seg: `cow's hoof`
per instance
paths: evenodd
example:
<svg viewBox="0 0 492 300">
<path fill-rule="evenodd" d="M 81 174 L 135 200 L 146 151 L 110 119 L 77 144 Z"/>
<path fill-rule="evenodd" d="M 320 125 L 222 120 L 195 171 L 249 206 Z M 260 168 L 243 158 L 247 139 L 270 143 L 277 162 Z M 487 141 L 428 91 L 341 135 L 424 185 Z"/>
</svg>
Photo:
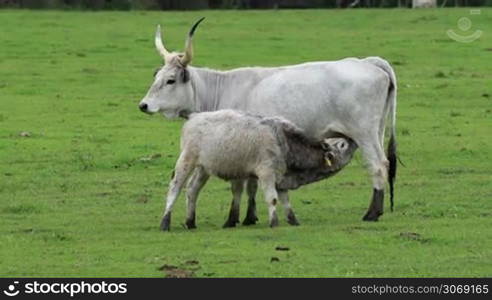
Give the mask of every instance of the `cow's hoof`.
<svg viewBox="0 0 492 300">
<path fill-rule="evenodd" d="M 373 195 L 371 204 L 368 209 L 367 213 L 364 216 L 362 220 L 365 221 L 378 221 L 379 215 L 380 217 L 383 213 L 383 208 L 384 192 L 383 190 L 373 189 Z"/>
<path fill-rule="evenodd" d="M 168 214 L 163 217 L 163 218 L 160 225 L 160 229 L 163 231 L 168 231 L 170 230 L 170 226 L 171 216 L 172 215 Z"/>
<path fill-rule="evenodd" d="M 195 229 L 197 228 L 195 222 L 195 220 L 186 220 L 185 224 L 188 230 L 189 229 Z"/>
<path fill-rule="evenodd" d="M 381 212 L 368 211 L 363 217 L 362 220 L 365 221 L 371 221 L 376 222 L 383 213 Z"/>
</svg>

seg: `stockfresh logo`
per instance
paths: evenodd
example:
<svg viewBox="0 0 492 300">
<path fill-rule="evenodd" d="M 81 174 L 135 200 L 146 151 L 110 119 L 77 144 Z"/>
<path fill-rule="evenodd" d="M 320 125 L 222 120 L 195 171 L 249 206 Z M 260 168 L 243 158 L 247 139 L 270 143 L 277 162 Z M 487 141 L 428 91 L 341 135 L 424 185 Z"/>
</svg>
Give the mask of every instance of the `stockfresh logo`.
<svg viewBox="0 0 492 300">
<path fill-rule="evenodd" d="M 16 289 L 16 285 L 20 282 L 16 281 L 14 281 L 14 283 L 9 285 L 6 290 L 3 291 L 4 294 L 10 297 L 17 296 L 20 292 L 20 291 Z"/>
<path fill-rule="evenodd" d="M 6 296 L 13 297 L 17 296 L 21 291 L 24 295 L 33 294 L 64 294 L 73 297 L 78 294 L 123 294 L 127 293 L 127 283 L 118 283 L 102 281 L 100 282 L 87 282 L 83 281 L 77 282 L 40 282 L 35 280 L 35 281 L 26 282 L 22 285 L 19 285 L 19 281 L 14 281 L 14 283 L 9 285 L 3 292 Z"/>
<path fill-rule="evenodd" d="M 446 32 L 449 37 L 454 40 L 458 42 L 465 43 L 470 43 L 480 38 L 483 34 L 482 30 L 472 30 L 472 21 L 467 17 L 461 17 L 457 22 L 457 26 L 459 30 L 457 33 L 454 29 L 448 29 Z M 481 10 L 479 9 L 470 9 L 470 15 L 481 15 Z"/>
</svg>

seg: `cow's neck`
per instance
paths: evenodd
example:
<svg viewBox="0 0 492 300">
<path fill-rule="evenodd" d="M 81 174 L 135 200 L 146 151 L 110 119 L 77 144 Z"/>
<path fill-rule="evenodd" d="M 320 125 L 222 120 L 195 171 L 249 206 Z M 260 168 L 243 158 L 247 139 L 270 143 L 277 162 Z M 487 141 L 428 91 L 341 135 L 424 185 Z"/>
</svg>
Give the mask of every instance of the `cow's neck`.
<svg viewBox="0 0 492 300">
<path fill-rule="evenodd" d="M 191 78 L 195 96 L 195 110 L 199 112 L 208 111 L 215 111 L 221 109 L 244 109 L 245 98 L 248 92 L 268 73 L 276 72 L 277 68 L 261 68 L 257 67 L 251 68 L 241 68 L 228 71 L 219 71 L 205 68 L 189 67 L 191 73 Z"/>
<path fill-rule="evenodd" d="M 194 98 L 195 105 L 195 109 L 197 112 L 212 111 L 219 110 L 218 106 L 220 102 L 221 89 L 223 77 L 221 73 L 217 71 L 204 68 L 189 67 L 191 74 L 191 82 L 193 87 L 195 99 Z"/>
</svg>

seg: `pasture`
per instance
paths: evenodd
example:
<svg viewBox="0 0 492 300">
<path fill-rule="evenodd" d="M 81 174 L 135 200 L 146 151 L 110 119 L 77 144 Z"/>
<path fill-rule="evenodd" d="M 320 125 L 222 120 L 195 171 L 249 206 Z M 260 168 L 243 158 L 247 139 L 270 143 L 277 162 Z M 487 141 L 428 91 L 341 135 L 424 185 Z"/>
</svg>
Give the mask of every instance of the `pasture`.
<svg viewBox="0 0 492 300">
<path fill-rule="evenodd" d="M 19 277 L 37 276 L 136 277 L 191 276 L 200 277 L 361 277 L 492 276 L 492 22 L 492 10 L 481 8 L 481 15 L 470 15 L 468 8 L 458 9 L 396 10 L 203 11 L 191 12 L 75 12 L 2 10 L 0 38 L 0 276 Z M 350 56 L 382 56 L 394 65 L 398 79 L 397 137 L 399 155 L 405 166 L 399 165 L 396 184 L 395 212 L 390 212 L 387 197 L 384 214 L 377 223 L 361 222 L 371 197 L 371 185 L 359 155 L 336 177 L 291 192 L 291 201 L 302 226 L 290 227 L 282 217 L 279 228 L 268 228 L 266 206 L 261 196 L 257 203 L 259 220 L 258 225 L 221 229 L 228 213 L 231 196 L 228 183 L 213 178 L 204 189 L 198 202 L 196 231 L 184 230 L 185 202 L 183 193 L 174 207 L 171 232 L 163 233 L 158 230 L 168 184 L 179 150 L 180 122 L 140 113 L 137 106 L 151 84 L 153 71 L 162 63 L 153 45 L 154 26 L 160 22 L 167 48 L 182 50 L 189 25 L 202 16 L 207 17 L 194 35 L 195 59 L 191 65 L 222 69 L 253 65 L 274 66 L 318 60 L 334 60 Z M 471 31 L 482 29 L 483 36 L 471 43 L 456 42 L 446 35 L 446 29 L 457 29 L 457 20 L 467 16 L 473 21 Z M 246 201 L 243 197 L 241 219 L 245 213 Z"/>
</svg>

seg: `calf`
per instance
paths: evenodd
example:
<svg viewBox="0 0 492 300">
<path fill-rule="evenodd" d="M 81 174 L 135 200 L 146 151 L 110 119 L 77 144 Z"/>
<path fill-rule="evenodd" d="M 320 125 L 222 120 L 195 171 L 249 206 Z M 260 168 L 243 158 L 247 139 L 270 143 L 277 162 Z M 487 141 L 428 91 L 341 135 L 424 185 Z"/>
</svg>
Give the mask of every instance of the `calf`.
<svg viewBox="0 0 492 300">
<path fill-rule="evenodd" d="M 292 123 L 282 118 L 273 117 L 265 118 L 231 110 L 192 114 L 182 129 L 181 146 L 181 153 L 176 164 L 174 176 L 170 183 L 164 215 L 161 224 L 161 230 L 169 230 L 172 208 L 182 188 L 189 176 L 193 174 L 187 186 L 187 217 L 186 224 L 188 228 L 195 228 L 195 207 L 199 192 L 211 175 L 232 181 L 232 186 L 242 185 L 244 180 L 252 178 L 257 179 L 264 193 L 264 198 L 268 205 L 269 223 L 271 227 L 277 226 L 276 204 L 279 199 L 286 208 L 289 223 L 296 225 L 297 221 L 288 201 L 287 190 L 317 180 L 325 174 L 332 174 L 339 170 L 349 161 L 356 147 L 354 143 L 348 140 L 344 150 L 332 147 L 334 143 L 315 141 L 307 137 L 302 130 Z M 238 195 L 234 199 L 240 199 Z"/>
<path fill-rule="evenodd" d="M 320 145 L 326 150 L 325 155 L 325 163 L 319 160 L 310 166 L 304 161 L 305 157 L 305 143 L 310 143 L 301 135 L 297 135 L 297 139 L 295 136 L 287 136 L 289 147 L 287 163 L 287 170 L 283 177 L 282 181 L 276 185 L 278 196 L 282 203 L 284 204 L 288 223 L 292 225 L 300 225 L 289 205 L 288 196 L 288 190 L 294 190 L 304 185 L 325 179 L 334 175 L 349 163 L 357 146 L 353 141 L 347 138 L 329 138 L 324 140 Z M 228 218 L 222 227 L 235 227 L 239 220 L 240 200 L 244 184 L 242 180 L 232 180 L 231 187 L 233 198 Z M 255 224 L 257 220 L 254 196 L 257 189 L 256 180 L 247 180 L 247 188 L 249 197 L 247 215 L 242 225 L 250 225 Z"/>
</svg>

